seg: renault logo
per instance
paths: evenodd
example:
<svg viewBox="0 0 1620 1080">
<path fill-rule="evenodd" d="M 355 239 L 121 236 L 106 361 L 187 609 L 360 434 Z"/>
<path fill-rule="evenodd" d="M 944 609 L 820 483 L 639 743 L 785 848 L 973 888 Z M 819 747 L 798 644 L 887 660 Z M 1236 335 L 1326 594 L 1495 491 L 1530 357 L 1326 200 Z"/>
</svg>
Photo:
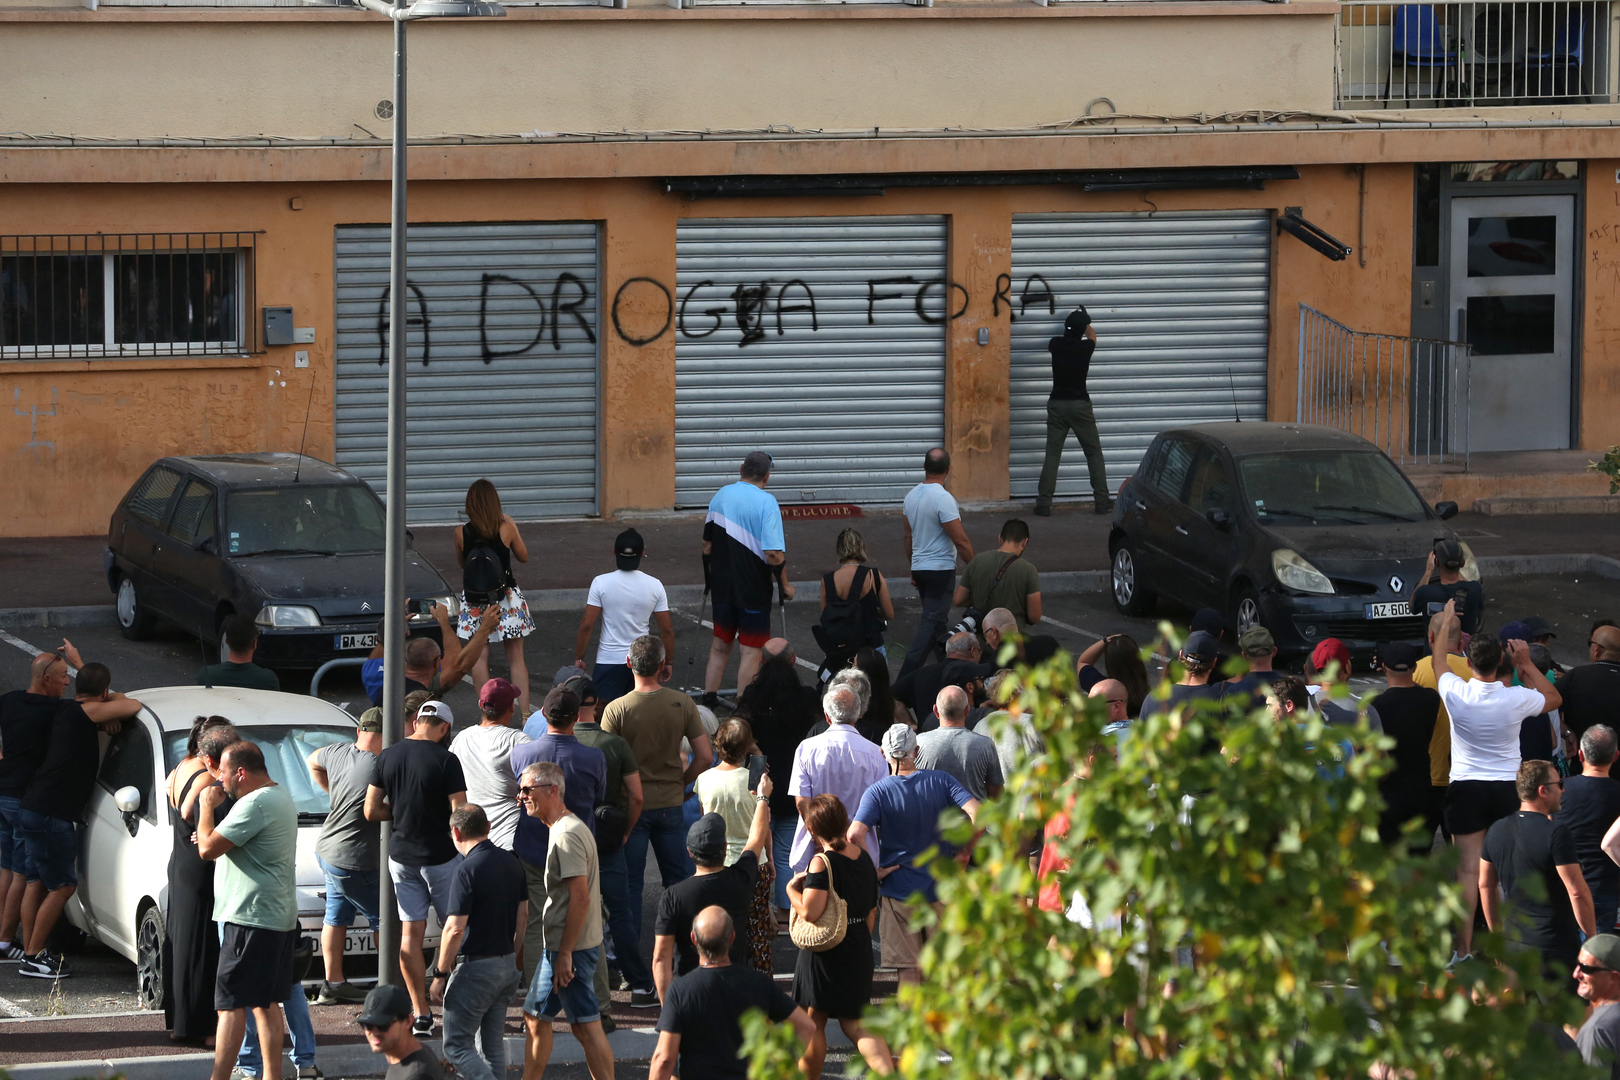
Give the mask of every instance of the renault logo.
<svg viewBox="0 0 1620 1080">
<path fill-rule="evenodd" d="M 1397 575 L 1392 575 L 1388 582 L 1392 592 L 1399 595 L 1403 593 L 1404 583 L 1401 577 Z"/>
<path fill-rule="evenodd" d="M 361 612 L 368 612 L 372 611 L 371 605 L 367 602 L 363 602 L 361 606 Z M 1398 584 L 1399 579 L 1397 578 L 1391 583 L 1396 586 L 1396 591 L 1399 591 Z"/>
</svg>

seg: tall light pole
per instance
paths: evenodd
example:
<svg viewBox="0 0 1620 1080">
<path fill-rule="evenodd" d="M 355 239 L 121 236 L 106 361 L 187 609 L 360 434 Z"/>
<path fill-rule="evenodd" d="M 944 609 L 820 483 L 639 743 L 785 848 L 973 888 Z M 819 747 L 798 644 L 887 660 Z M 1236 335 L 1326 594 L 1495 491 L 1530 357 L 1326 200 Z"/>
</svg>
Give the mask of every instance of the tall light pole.
<svg viewBox="0 0 1620 1080">
<path fill-rule="evenodd" d="M 386 749 L 401 737 L 406 631 L 404 564 L 406 545 L 406 462 L 405 455 L 407 335 L 407 21 L 431 17 L 497 17 L 506 15 L 500 4 L 483 0 L 419 0 L 413 5 L 372 0 L 359 0 L 362 6 L 394 20 L 394 41 L 387 421 L 384 652 L 382 745 Z M 381 825 L 379 926 L 375 928 L 379 984 L 395 982 L 400 926 L 389 868 L 390 826 L 386 821 Z"/>
</svg>

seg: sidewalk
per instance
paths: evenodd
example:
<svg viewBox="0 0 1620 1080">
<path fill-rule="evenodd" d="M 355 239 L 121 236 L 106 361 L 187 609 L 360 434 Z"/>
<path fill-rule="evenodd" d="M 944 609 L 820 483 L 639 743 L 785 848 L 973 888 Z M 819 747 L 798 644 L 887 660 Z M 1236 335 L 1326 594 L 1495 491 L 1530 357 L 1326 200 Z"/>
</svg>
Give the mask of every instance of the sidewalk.
<svg viewBox="0 0 1620 1080">
<path fill-rule="evenodd" d="M 703 516 L 702 512 L 628 514 L 619 519 L 526 523 L 520 526 L 529 548 L 530 562 L 514 567 L 520 584 L 528 592 L 587 588 L 594 575 L 612 569 L 611 544 L 621 530 L 632 525 L 643 535 L 647 549 L 642 568 L 671 586 L 702 584 L 700 549 Z M 0 539 L 0 609 L 108 606 L 113 602 L 102 569 L 103 535 L 78 537 Z M 1025 502 L 976 504 L 963 511 L 964 526 L 976 551 L 994 549 L 1001 522 L 1016 515 L 1030 524 L 1033 538 L 1027 557 L 1043 572 L 1108 570 L 1108 518 L 1091 514 L 1089 503 L 1057 506 L 1051 518 L 1034 518 Z M 1613 554 L 1620 550 L 1614 514 L 1566 514 L 1505 517 L 1462 513 L 1449 523 L 1480 557 L 1577 553 Z M 835 538 L 844 527 L 856 527 L 865 538 L 871 562 L 893 579 L 906 580 L 901 518 L 898 508 L 882 507 L 859 518 L 796 520 L 786 522 L 787 564 L 791 580 L 812 581 L 834 566 Z M 413 528 L 417 549 L 454 585 L 458 583 L 451 527 Z"/>
</svg>

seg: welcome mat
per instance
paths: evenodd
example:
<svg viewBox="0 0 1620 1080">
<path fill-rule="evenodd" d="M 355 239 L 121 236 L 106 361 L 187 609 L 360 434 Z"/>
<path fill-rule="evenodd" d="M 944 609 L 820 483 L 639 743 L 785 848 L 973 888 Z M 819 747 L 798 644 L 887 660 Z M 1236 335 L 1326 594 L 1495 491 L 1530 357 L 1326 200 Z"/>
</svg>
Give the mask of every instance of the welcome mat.
<svg viewBox="0 0 1620 1080">
<path fill-rule="evenodd" d="M 841 503 L 829 504 L 793 504 L 780 506 L 783 520 L 864 518 L 863 510 L 855 504 Z"/>
</svg>

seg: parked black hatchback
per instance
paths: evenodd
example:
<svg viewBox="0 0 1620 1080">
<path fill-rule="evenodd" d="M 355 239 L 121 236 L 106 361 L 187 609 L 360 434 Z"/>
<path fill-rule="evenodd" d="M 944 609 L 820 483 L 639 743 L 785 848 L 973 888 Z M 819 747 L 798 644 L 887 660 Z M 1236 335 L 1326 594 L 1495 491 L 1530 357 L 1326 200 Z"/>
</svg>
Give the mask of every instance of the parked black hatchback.
<svg viewBox="0 0 1620 1080">
<path fill-rule="evenodd" d="M 1281 653 L 1298 654 L 1331 636 L 1362 653 L 1387 640 L 1425 640 L 1426 617 L 1412 613 L 1408 601 L 1436 540 L 1456 538 L 1443 521 L 1457 513 L 1455 502 L 1429 507 L 1387 456 L 1361 437 L 1329 428 L 1299 424 L 1231 422 L 1165 430 L 1151 444 L 1138 471 L 1122 485 L 1109 540 L 1115 604 L 1125 614 L 1145 615 L 1161 595 L 1192 607 L 1212 606 L 1227 613 L 1239 632 L 1258 620 L 1272 632 Z M 1478 578 L 1477 564 L 1465 545 L 1464 577 Z"/>
<path fill-rule="evenodd" d="M 123 636 L 137 640 L 149 634 L 157 617 L 164 617 L 208 642 L 218 643 L 222 621 L 234 612 L 252 614 L 261 630 L 256 659 L 267 666 L 286 669 L 313 668 L 334 657 L 366 654 L 374 645 L 384 606 L 384 507 L 374 492 L 356 476 L 316 459 L 288 452 L 164 458 L 154 463 L 134 485 L 111 516 L 105 566 Z M 453 593 L 435 569 L 412 550 L 406 555 L 405 588 L 408 596 L 449 601 Z M 411 621 L 438 631 L 429 615 L 416 615 Z"/>
</svg>

